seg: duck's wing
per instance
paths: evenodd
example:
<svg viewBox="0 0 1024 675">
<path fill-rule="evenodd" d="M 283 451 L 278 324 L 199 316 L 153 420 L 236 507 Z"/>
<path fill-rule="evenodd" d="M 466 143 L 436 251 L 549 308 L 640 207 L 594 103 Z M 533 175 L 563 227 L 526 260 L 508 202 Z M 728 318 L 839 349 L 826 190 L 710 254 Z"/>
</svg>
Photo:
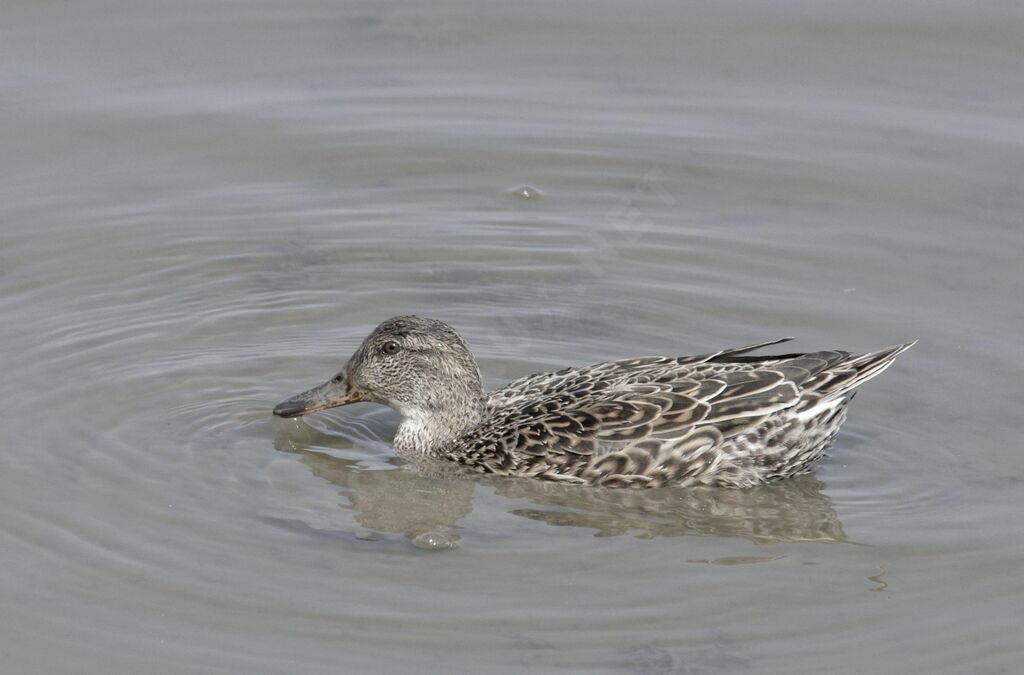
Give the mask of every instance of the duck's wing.
<svg viewBox="0 0 1024 675">
<path fill-rule="evenodd" d="M 528 401 L 533 401 L 553 393 L 579 391 L 588 388 L 599 388 L 609 383 L 623 380 L 633 381 L 647 377 L 660 377 L 677 373 L 681 366 L 695 365 L 743 355 L 761 348 L 789 341 L 794 338 L 785 337 L 770 341 L 698 355 L 673 357 L 655 356 L 601 363 L 582 367 L 568 368 L 554 372 L 536 373 L 513 381 L 495 392 L 490 393 L 485 403 L 490 412 L 497 412 L 503 409 L 513 409 Z M 782 359 L 786 356 L 760 358 Z"/>
<path fill-rule="evenodd" d="M 597 462 L 614 464 L 601 473 L 643 475 L 655 469 L 651 462 L 690 461 L 720 447 L 725 439 L 757 427 L 782 410 L 805 410 L 824 400 L 847 395 L 857 385 L 882 371 L 907 345 L 855 358 L 842 350 L 760 357 L 746 355 L 763 344 L 693 357 L 653 357 L 602 364 L 523 378 L 491 396 L 498 399 L 483 427 L 460 446 L 454 459 L 494 472 L 570 478 L 599 468 Z"/>
<path fill-rule="evenodd" d="M 515 381 L 487 398 L 488 420 L 475 436 L 469 456 L 493 454 L 498 465 L 517 464 L 517 458 L 562 453 L 589 455 L 618 448 L 630 442 L 654 436 L 662 438 L 682 437 L 699 424 L 714 424 L 733 419 L 762 416 L 797 402 L 800 392 L 792 378 L 804 372 L 775 370 L 766 367 L 788 357 L 767 357 L 754 361 L 727 361 L 777 341 L 695 356 L 675 357 L 645 357 L 532 375 Z"/>
</svg>

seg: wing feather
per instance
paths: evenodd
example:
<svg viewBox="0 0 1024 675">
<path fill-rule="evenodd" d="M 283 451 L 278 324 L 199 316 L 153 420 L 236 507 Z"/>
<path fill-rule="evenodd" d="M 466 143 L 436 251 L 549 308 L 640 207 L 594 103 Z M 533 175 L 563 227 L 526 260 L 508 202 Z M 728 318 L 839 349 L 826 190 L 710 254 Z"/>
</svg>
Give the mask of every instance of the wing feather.
<svg viewBox="0 0 1024 675">
<path fill-rule="evenodd" d="M 485 426 L 474 433 L 471 448 L 460 447 L 451 457 L 468 464 L 479 463 L 495 473 L 516 473 L 572 482 L 627 485 L 707 482 L 723 460 L 719 449 L 725 441 L 754 431 L 779 412 L 847 393 L 855 386 L 884 370 L 907 345 L 853 358 L 846 352 L 835 350 L 777 356 L 751 356 L 749 352 L 792 339 L 785 338 L 693 357 L 645 357 L 533 375 L 518 379 L 487 397 Z"/>
</svg>

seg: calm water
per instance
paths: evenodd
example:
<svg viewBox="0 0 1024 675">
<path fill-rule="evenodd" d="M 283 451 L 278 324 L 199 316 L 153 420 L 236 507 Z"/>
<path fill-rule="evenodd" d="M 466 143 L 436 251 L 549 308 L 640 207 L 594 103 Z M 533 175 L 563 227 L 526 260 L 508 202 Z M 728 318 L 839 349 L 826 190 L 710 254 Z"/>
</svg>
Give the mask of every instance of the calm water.
<svg viewBox="0 0 1024 675">
<path fill-rule="evenodd" d="M 0 382 L 0 655 L 6 672 L 192 672 L 1015 673 L 1023 656 L 1024 458 L 1020 441 L 1024 273 L 1024 10 L 1016 2 L 786 3 L 527 3 L 129 2 L 49 3 L 8 0 L 0 24 L 0 332 L 4 375 Z M 397 461 L 387 442 L 397 423 L 391 411 L 361 405 L 294 422 L 271 418 L 272 404 L 333 374 L 378 320 L 407 311 L 446 319 L 464 331 L 491 386 L 537 370 L 642 354 L 693 353 L 791 334 L 802 348 L 872 349 L 920 337 L 920 344 L 860 393 L 837 445 L 815 475 L 752 491 L 618 491 L 427 475 Z"/>
</svg>

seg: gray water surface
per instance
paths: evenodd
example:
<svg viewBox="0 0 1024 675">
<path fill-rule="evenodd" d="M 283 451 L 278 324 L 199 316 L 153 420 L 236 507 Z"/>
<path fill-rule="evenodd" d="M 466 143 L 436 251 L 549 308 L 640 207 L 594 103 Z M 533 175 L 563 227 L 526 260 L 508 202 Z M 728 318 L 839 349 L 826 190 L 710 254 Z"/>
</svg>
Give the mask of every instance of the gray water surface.
<svg viewBox="0 0 1024 675">
<path fill-rule="evenodd" d="M 1024 11 L 1018 2 L 544 3 L 115 2 L 63 3 L 8 0 L 0 24 L 0 410 L 0 661 L 4 672 L 179 672 L 1016 673 L 1024 653 L 1019 614 L 1024 602 L 1024 459 L 1020 442 L 1024 276 Z M 410 311 L 450 321 L 468 338 L 490 387 L 534 371 L 644 354 L 690 354 L 795 334 L 797 349 L 870 350 L 920 337 L 920 343 L 859 394 L 836 446 L 814 475 L 749 491 L 585 489 L 506 479 L 467 480 L 401 463 L 388 444 L 397 422 L 390 410 L 358 405 L 296 421 L 271 418 L 272 404 L 333 374 L 379 320 Z"/>
</svg>

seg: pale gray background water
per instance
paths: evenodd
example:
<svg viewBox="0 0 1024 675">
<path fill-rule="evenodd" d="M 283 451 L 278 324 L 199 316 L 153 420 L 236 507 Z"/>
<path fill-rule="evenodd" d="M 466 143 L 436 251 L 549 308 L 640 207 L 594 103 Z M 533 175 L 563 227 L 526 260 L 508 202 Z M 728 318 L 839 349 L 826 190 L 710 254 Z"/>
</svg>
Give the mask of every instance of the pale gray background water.
<svg viewBox="0 0 1024 675">
<path fill-rule="evenodd" d="M 0 378 L 0 661 L 4 672 L 186 672 L 1017 673 L 1024 649 L 1019 619 L 1024 602 L 1024 455 L 1021 448 L 1024 213 L 1024 10 L 1019 2 L 717 3 L 55 2 L 8 0 L 0 10 L 0 339 L 4 377 Z M 692 353 L 793 334 L 799 348 L 872 349 L 920 337 L 920 344 L 859 395 L 835 450 L 814 476 L 755 491 L 614 492 L 497 481 L 460 482 L 424 476 L 395 460 L 387 442 L 396 420 L 387 410 L 355 406 L 300 422 L 271 419 L 273 403 L 334 373 L 371 326 L 389 315 L 413 311 L 451 321 L 468 336 L 490 385 L 541 369 L 648 353 Z M 458 548 L 427 552 L 413 542 L 421 534 Z"/>
</svg>

